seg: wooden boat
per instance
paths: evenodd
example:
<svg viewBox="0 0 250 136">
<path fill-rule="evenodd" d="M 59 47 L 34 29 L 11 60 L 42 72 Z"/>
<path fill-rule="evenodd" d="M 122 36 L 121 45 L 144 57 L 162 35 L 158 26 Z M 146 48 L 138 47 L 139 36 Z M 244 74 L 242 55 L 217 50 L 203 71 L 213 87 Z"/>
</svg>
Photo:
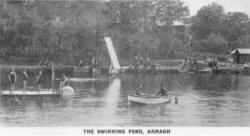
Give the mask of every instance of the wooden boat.
<svg viewBox="0 0 250 136">
<path fill-rule="evenodd" d="M 128 101 L 129 105 L 132 105 L 132 103 L 143 104 L 158 104 L 167 103 L 171 101 L 172 100 L 168 97 L 164 96 L 157 96 L 141 95 L 128 95 Z"/>
</svg>

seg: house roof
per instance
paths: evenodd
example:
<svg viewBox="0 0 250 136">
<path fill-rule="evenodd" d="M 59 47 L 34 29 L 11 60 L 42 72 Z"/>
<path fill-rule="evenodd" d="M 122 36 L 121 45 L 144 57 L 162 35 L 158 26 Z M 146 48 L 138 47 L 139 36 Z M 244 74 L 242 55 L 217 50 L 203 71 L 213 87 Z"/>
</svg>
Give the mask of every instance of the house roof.
<svg viewBox="0 0 250 136">
<path fill-rule="evenodd" d="M 250 48 L 239 48 L 234 50 L 230 53 L 233 54 L 235 54 L 237 50 L 240 54 L 250 54 Z"/>
</svg>

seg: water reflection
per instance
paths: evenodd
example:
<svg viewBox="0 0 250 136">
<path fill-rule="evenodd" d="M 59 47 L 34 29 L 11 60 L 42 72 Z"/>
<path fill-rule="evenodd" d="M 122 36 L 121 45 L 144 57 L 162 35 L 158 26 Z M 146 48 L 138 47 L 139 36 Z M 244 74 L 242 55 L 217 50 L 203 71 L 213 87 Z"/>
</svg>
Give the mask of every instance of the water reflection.
<svg viewBox="0 0 250 136">
<path fill-rule="evenodd" d="M 107 89 L 106 88 L 106 93 L 104 97 L 104 104 L 105 102 L 103 112 L 103 118 L 109 118 L 109 119 L 108 123 L 113 124 L 114 120 L 115 121 L 117 120 L 113 118 L 114 114 L 116 114 L 117 109 L 118 107 L 118 103 L 120 99 L 121 80 L 119 79 L 114 79 Z"/>
<path fill-rule="evenodd" d="M 220 75 L 204 74 L 177 74 L 155 75 L 137 74 L 139 75 L 124 75 L 119 79 L 109 79 L 106 77 L 102 77 L 103 80 L 97 80 L 86 82 L 69 82 L 77 92 L 71 104 L 67 105 L 63 105 L 61 99 L 55 98 L 18 98 L 20 102 L 15 102 L 15 99 L 2 99 L 0 103 L 0 125 L 5 126 L 209 126 L 250 126 L 250 118 L 248 118 L 250 114 L 250 76 L 238 75 L 229 75 L 225 74 Z M 145 89 L 143 93 L 153 94 L 159 88 L 159 84 L 162 82 L 170 92 L 170 97 L 178 97 L 178 104 L 174 104 L 173 98 L 171 103 L 166 105 L 166 107 L 148 105 L 144 106 L 137 106 L 129 108 L 127 100 L 127 94 L 134 94 L 134 90 L 141 81 L 145 84 Z M 50 86 L 50 81 L 45 81 L 43 86 Z"/>
</svg>

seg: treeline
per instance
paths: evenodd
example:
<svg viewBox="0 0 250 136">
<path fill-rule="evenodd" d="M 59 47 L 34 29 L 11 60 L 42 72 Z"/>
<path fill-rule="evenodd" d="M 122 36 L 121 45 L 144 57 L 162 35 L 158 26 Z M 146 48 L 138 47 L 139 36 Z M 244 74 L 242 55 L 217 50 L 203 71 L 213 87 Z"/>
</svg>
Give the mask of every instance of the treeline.
<svg viewBox="0 0 250 136">
<path fill-rule="evenodd" d="M 135 56 L 149 57 L 154 59 L 173 58 L 181 58 L 196 54 L 212 53 L 213 54 L 224 54 L 236 47 L 247 47 L 250 37 L 248 34 L 250 25 L 247 14 L 239 12 L 225 13 L 223 7 L 214 3 L 201 8 L 196 15 L 190 18 L 188 7 L 180 0 L 150 1 L 85 1 L 81 0 L 77 1 L 50 1 L 28 0 L 8 0 L 0 2 L 0 55 L 3 57 L 9 56 L 26 57 L 37 59 L 47 59 L 72 64 L 82 60 L 88 63 L 95 55 L 100 62 L 107 62 L 108 57 L 106 49 L 104 45 L 103 37 L 107 35 L 111 37 L 118 53 L 119 59 L 124 63 L 131 62 Z M 175 26 L 175 21 L 185 22 L 183 26 Z"/>
<path fill-rule="evenodd" d="M 221 5 L 214 3 L 211 4 L 203 7 L 198 11 L 196 15 L 191 18 L 191 32 L 193 37 L 191 45 L 193 50 L 201 52 L 207 52 L 215 54 L 226 54 L 236 48 L 249 48 L 250 35 L 250 23 L 249 18 L 247 14 L 242 12 L 230 12 L 226 13 Z"/>
</svg>

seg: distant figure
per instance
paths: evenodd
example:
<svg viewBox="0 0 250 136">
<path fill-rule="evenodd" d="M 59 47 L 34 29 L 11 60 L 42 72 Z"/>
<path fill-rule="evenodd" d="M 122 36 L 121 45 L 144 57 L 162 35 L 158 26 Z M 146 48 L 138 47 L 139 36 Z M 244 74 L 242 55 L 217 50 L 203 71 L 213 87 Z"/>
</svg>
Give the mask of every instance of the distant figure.
<svg viewBox="0 0 250 136">
<path fill-rule="evenodd" d="M 83 62 L 84 61 L 80 60 L 78 66 L 81 67 L 83 66 Z"/>
<path fill-rule="evenodd" d="M 120 23 L 120 17 L 121 15 L 119 10 L 117 10 L 116 15 L 116 23 Z"/>
<path fill-rule="evenodd" d="M 157 95 L 166 96 L 167 94 L 166 88 L 162 85 L 164 84 L 162 82 L 160 85 L 160 91 L 155 94 Z"/>
<path fill-rule="evenodd" d="M 44 61 L 42 59 L 39 63 L 39 66 L 43 66 L 44 65 Z"/>
<path fill-rule="evenodd" d="M 49 60 L 47 59 L 44 63 L 45 66 L 49 66 Z"/>
<path fill-rule="evenodd" d="M 150 58 L 148 57 L 147 57 L 144 62 L 144 68 L 146 69 L 150 68 L 151 64 Z"/>
<path fill-rule="evenodd" d="M 244 63 L 243 67 L 245 68 L 245 69 L 249 67 L 248 63 Z"/>
<path fill-rule="evenodd" d="M 139 66 L 139 63 L 138 65 L 139 61 L 137 56 L 135 56 L 134 61 L 134 67 L 136 70 Z"/>
<path fill-rule="evenodd" d="M 60 88 L 62 88 L 67 85 L 68 85 L 69 79 L 63 72 L 62 79 L 60 81 Z"/>
<path fill-rule="evenodd" d="M 64 86 L 69 86 L 69 82 L 67 80 L 64 84 Z"/>
<path fill-rule="evenodd" d="M 92 73 L 96 73 L 97 71 L 97 62 L 95 58 L 93 58 L 92 61 Z"/>
<path fill-rule="evenodd" d="M 22 77 L 23 85 L 23 89 L 26 89 L 27 85 L 27 77 L 28 79 L 27 69 L 24 69 L 22 73 Z"/>
<path fill-rule="evenodd" d="M 36 76 L 36 78 L 38 86 L 38 91 L 40 91 L 41 85 L 41 79 L 42 73 L 42 69 L 40 70 L 39 71 Z"/>
<path fill-rule="evenodd" d="M 136 91 L 136 95 L 141 95 L 141 91 L 143 90 L 143 86 L 142 82 L 141 82 L 138 87 L 137 87 L 135 91 Z"/>
<path fill-rule="evenodd" d="M 143 57 L 140 57 L 140 65 L 143 65 L 144 61 Z"/>
<path fill-rule="evenodd" d="M 12 67 L 12 70 L 9 74 L 9 80 L 11 84 L 10 90 L 10 94 L 13 90 L 14 92 L 15 86 L 15 84 L 14 84 L 16 81 L 17 77 L 16 73 L 14 69 L 14 67 Z"/>
</svg>

